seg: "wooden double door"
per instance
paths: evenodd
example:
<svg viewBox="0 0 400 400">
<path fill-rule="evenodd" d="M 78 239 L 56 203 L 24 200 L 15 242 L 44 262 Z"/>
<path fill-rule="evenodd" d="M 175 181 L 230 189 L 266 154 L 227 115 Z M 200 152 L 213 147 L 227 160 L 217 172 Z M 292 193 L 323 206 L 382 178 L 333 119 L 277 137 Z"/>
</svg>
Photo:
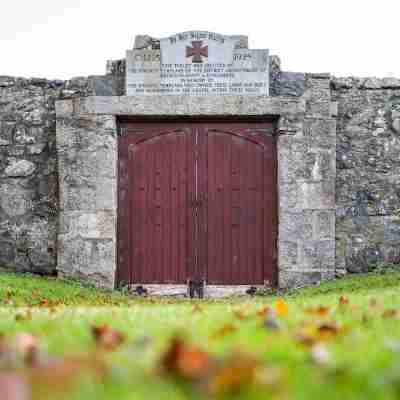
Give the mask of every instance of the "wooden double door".
<svg viewBox="0 0 400 400">
<path fill-rule="evenodd" d="M 276 181 L 276 149 L 273 123 L 243 122 L 182 122 L 149 123 L 120 122 L 119 158 L 118 277 L 118 281 L 133 284 L 182 284 L 190 280 L 205 280 L 206 284 L 236 285 L 241 284 L 255 285 L 269 283 L 274 285 L 276 278 L 277 194 Z"/>
</svg>

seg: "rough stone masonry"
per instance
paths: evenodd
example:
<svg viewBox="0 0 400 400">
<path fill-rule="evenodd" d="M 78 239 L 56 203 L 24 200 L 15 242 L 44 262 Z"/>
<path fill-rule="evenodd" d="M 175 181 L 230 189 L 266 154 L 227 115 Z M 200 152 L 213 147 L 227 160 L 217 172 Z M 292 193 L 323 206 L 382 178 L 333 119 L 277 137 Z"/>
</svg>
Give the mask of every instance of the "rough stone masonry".
<svg viewBox="0 0 400 400">
<path fill-rule="evenodd" d="M 107 197 L 107 189 L 117 181 L 115 169 L 99 170 L 96 166 L 113 165 L 118 131 L 114 116 L 123 114 L 152 115 L 156 106 L 158 115 L 190 116 L 201 115 L 249 116 L 264 113 L 279 116 L 278 134 L 279 190 L 280 197 L 279 214 L 279 270 L 281 286 L 294 286 L 314 282 L 347 272 L 362 272 L 379 263 L 400 264 L 400 80 L 392 78 L 336 78 L 326 74 L 282 72 L 278 56 L 268 56 L 268 88 L 262 93 L 247 97 L 239 93 L 208 101 L 207 96 L 190 98 L 183 93 L 166 96 L 127 96 L 125 59 L 108 62 L 106 75 L 72 79 L 67 81 L 0 76 L 0 265 L 2 269 L 68 276 L 90 281 L 101 286 L 113 287 L 116 261 L 115 219 L 115 199 Z M 128 58 L 141 51 L 151 56 L 154 64 L 164 43 L 148 36 L 138 36 Z M 237 54 L 247 54 L 247 37 L 237 36 L 232 50 Z M 199 51 L 200 57 L 205 57 L 205 50 Z"/>
</svg>

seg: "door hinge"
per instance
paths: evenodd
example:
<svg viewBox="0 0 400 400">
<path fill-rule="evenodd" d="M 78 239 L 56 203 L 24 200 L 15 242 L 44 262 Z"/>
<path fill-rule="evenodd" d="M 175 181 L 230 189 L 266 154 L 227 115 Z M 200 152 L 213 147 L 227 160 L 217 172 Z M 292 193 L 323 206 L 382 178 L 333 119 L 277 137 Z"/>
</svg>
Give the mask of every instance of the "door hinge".
<svg viewBox="0 0 400 400">
<path fill-rule="evenodd" d="M 197 296 L 198 298 L 202 299 L 204 298 L 205 280 L 206 279 L 188 279 L 187 281 L 188 289 L 187 287 L 188 297 L 193 298 Z"/>
<path fill-rule="evenodd" d="M 148 294 L 148 290 L 143 286 L 141 285 L 137 285 L 139 286 L 136 286 L 134 290 L 133 290 L 136 294 L 140 296 L 144 296 Z"/>
</svg>

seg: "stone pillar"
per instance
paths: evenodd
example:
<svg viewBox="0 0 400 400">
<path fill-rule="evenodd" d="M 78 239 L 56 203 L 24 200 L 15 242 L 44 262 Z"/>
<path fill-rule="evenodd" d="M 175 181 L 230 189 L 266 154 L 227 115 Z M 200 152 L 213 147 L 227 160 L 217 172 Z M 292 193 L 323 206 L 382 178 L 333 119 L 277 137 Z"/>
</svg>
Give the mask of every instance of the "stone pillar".
<svg viewBox="0 0 400 400">
<path fill-rule="evenodd" d="M 308 74 L 306 78 L 306 91 L 302 97 L 307 105 L 304 120 L 297 121 L 281 118 L 279 126 L 278 149 L 279 188 L 280 195 L 279 206 L 279 287 L 293 287 L 320 281 L 322 279 L 333 277 L 335 273 L 335 224 L 336 122 L 332 117 L 332 106 L 330 96 L 330 76 L 325 74 Z"/>
<path fill-rule="evenodd" d="M 116 192 L 117 176 L 117 146 L 116 123 L 114 116 L 73 114 L 73 101 L 65 101 L 59 103 L 57 107 L 57 139 L 60 191 L 60 230 L 58 238 L 58 270 L 61 276 L 83 279 L 104 287 L 113 288 L 116 262 L 116 226 L 117 196 Z"/>
</svg>

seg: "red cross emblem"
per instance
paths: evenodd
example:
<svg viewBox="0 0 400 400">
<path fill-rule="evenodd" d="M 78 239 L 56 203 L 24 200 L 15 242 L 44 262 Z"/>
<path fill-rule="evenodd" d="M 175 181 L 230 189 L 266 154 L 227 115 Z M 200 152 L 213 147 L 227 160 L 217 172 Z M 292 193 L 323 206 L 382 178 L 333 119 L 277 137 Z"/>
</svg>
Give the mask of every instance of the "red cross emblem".
<svg viewBox="0 0 400 400">
<path fill-rule="evenodd" d="M 202 45 L 203 41 L 192 41 L 192 47 L 186 46 L 186 57 L 192 57 L 192 63 L 200 63 L 204 62 L 202 57 L 208 57 L 208 46 L 206 46 L 202 47 Z"/>
</svg>

